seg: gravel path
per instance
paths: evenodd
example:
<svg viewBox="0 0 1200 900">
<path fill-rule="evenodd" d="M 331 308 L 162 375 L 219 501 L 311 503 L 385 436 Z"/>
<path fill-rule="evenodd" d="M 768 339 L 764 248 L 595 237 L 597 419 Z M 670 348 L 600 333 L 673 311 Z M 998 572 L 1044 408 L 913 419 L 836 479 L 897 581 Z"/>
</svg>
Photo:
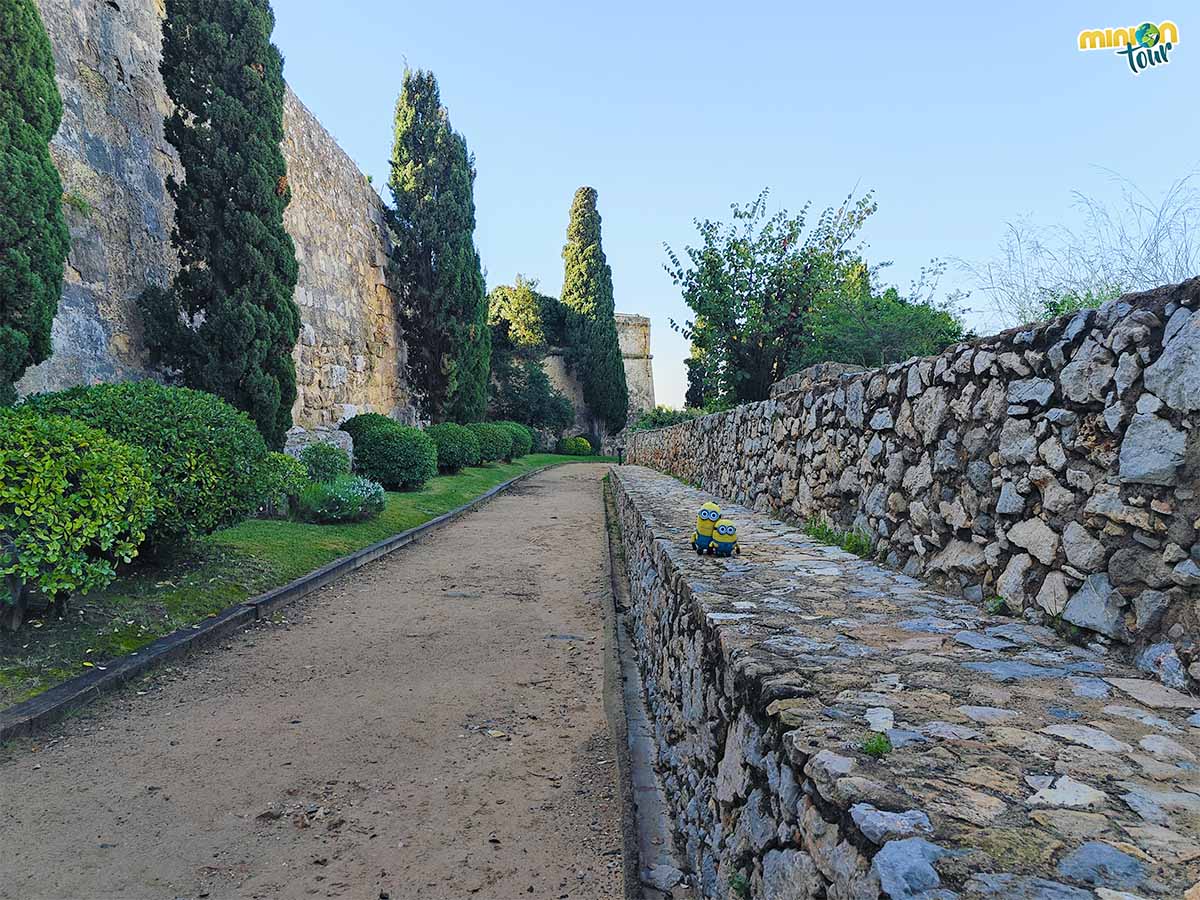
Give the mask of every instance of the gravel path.
<svg viewBox="0 0 1200 900">
<path fill-rule="evenodd" d="M 0 898 L 338 897 L 357 898 L 617 898 L 622 896 L 621 804 L 614 747 L 603 708 L 609 591 L 601 484 L 606 466 L 572 464 L 535 476 L 472 514 L 286 610 L 282 620 L 256 627 L 178 668 L 163 670 L 61 727 L 49 738 L 9 745 L 0 755 Z"/>
</svg>

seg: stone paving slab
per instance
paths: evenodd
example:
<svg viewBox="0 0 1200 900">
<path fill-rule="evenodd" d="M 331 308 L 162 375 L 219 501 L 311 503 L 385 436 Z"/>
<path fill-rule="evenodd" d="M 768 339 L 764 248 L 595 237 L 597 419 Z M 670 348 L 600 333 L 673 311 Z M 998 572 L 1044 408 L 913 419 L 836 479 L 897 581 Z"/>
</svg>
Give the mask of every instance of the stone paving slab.
<svg viewBox="0 0 1200 900">
<path fill-rule="evenodd" d="M 1057 898 L 1200 897 L 1200 699 L 1174 691 L 1090 649 L 1074 646 L 1049 629 L 992 614 L 884 567 L 810 540 L 798 529 L 736 505 L 723 508 L 737 523 L 743 555 L 730 561 L 698 556 L 686 546 L 698 507 L 712 497 L 647 468 L 616 468 L 614 485 L 633 585 L 636 638 L 677 819 L 704 896 L 721 896 L 745 882 L 754 897 L 968 897 Z M 879 732 L 894 748 L 879 760 L 862 749 Z"/>
</svg>

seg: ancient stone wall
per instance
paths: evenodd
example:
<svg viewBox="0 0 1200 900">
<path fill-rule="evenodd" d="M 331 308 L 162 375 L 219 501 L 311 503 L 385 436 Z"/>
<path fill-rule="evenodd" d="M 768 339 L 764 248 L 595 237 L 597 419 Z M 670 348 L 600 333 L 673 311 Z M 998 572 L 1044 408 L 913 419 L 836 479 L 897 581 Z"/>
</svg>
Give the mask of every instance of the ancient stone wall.
<svg viewBox="0 0 1200 900">
<path fill-rule="evenodd" d="M 940 355 L 838 378 L 671 428 L 628 435 L 628 460 L 669 472 L 705 489 L 792 521 L 818 518 L 864 531 L 876 541 L 880 557 L 906 573 L 938 579 L 977 603 L 999 596 L 1033 620 L 1055 625 L 1096 646 L 1134 649 L 1141 665 L 1180 689 L 1200 676 L 1200 282 L 1196 280 L 1124 298 L 1102 307 L 949 349 Z"/>
<path fill-rule="evenodd" d="M 167 283 L 178 263 L 169 240 L 175 211 L 165 188 L 168 175 L 182 176 L 177 154 L 164 137 L 163 119 L 171 107 L 160 75 L 162 0 L 37 0 L 53 47 L 65 110 L 63 124 L 50 149 L 63 177 L 72 242 L 62 301 L 53 328 L 54 356 L 29 372 L 17 387 L 23 393 L 60 389 L 72 385 L 150 376 L 136 299 L 148 285 Z M 295 353 L 301 390 L 293 415 L 299 425 L 322 426 L 364 409 L 413 418 L 405 371 L 406 351 L 382 265 L 387 246 L 380 201 L 358 168 L 289 90 L 285 107 L 285 151 L 294 198 L 284 220 L 296 243 L 300 274 L 296 297 L 302 313 L 303 333 Z"/>
<path fill-rule="evenodd" d="M 391 249 L 381 200 L 359 169 L 289 89 L 284 109 L 284 146 L 293 198 L 285 214 L 285 225 L 294 240 L 300 273 L 295 294 L 303 325 L 295 354 L 299 391 L 292 417 L 305 427 L 335 425 L 361 411 L 376 411 L 410 422 L 417 418 L 406 378 L 407 351 L 396 299 L 387 282 L 387 258 Z"/>
<path fill-rule="evenodd" d="M 1200 811 L 1194 773 L 1200 746 L 1200 700 L 1140 677 L 1096 648 L 1073 647 L 1047 628 L 991 613 L 887 568 L 808 539 L 799 529 L 743 507 L 724 508 L 737 523 L 742 556 L 726 560 L 695 554 L 687 545 L 697 510 L 710 495 L 643 467 L 615 467 L 612 486 L 630 584 L 629 617 L 656 745 L 658 767 L 691 876 L 702 897 L 766 900 L 909 900 L 943 898 L 1041 898 L 1058 900 L 1191 895 L 1200 889 L 1195 837 Z"/>
<path fill-rule="evenodd" d="M 633 421 L 642 412 L 655 407 L 652 359 L 650 348 L 650 319 L 636 314 L 616 313 L 615 317 L 629 395 L 629 421 Z M 572 430 L 576 433 L 592 433 L 607 438 L 610 433 L 605 423 L 594 417 L 584 401 L 582 383 L 567 365 L 564 353 L 560 348 L 551 348 L 543 360 L 543 365 L 552 386 L 570 399 L 576 409 L 576 420 Z"/>
<path fill-rule="evenodd" d="M 656 407 L 650 341 L 650 321 L 648 317 L 633 314 L 617 313 L 616 320 L 619 342 L 623 358 L 629 398 L 629 418 L 631 422 L 642 412 Z"/>
</svg>

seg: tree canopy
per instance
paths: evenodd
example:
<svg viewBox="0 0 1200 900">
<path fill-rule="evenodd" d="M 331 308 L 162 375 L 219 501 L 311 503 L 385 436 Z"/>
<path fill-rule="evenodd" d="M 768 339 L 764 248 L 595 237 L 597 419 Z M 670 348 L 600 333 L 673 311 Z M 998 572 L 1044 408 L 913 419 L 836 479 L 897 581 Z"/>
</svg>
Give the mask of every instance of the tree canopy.
<svg viewBox="0 0 1200 900">
<path fill-rule="evenodd" d="M 688 405 L 697 407 L 727 405 L 766 399 L 773 383 L 810 364 L 830 360 L 873 366 L 937 350 L 962 337 L 962 326 L 947 305 L 938 306 L 926 297 L 902 297 L 894 288 L 878 292 L 874 285 L 879 270 L 868 265 L 855 241 L 877 205 L 870 193 L 822 212 L 808 229 L 809 204 L 794 217 L 785 210 L 767 214 L 768 191 L 763 191 L 751 204 L 732 204 L 732 222 L 696 221 L 701 243 L 686 248 L 682 259 L 668 246 L 667 270 L 694 316 L 688 322 L 671 324 L 693 343 L 688 365 Z"/>
<path fill-rule="evenodd" d="M 464 138 L 453 130 L 432 72 L 406 70 L 395 112 L 395 136 L 389 183 L 393 200 L 392 220 L 397 239 L 393 267 L 400 284 L 409 336 L 409 361 L 417 388 L 424 393 L 427 411 L 434 421 L 474 422 L 485 413 L 491 352 L 491 334 L 487 324 L 488 310 L 480 259 L 475 246 L 474 166 Z"/>
<path fill-rule="evenodd" d="M 581 187 L 576 193 L 571 210 L 566 244 L 563 250 L 565 269 L 561 302 L 567 308 L 566 335 L 570 362 L 582 382 L 585 401 L 592 413 L 615 430 L 625 427 L 628 414 L 628 392 L 615 321 L 612 276 L 601 243 L 601 219 L 597 207 L 597 191 L 590 187 Z"/>
<path fill-rule="evenodd" d="M 0 0 L 0 139 L 0 406 L 15 401 L 14 384 L 29 366 L 45 361 L 51 354 L 51 329 L 62 289 L 64 263 L 70 248 L 69 235 L 62 209 L 62 185 L 49 151 L 49 143 L 59 128 L 63 110 L 51 47 L 34 0 Z"/>
<path fill-rule="evenodd" d="M 143 295 L 147 343 L 154 361 L 178 371 L 187 386 L 213 392 L 249 414 L 271 446 L 282 446 L 297 393 L 293 351 L 299 335 L 300 315 L 293 296 L 299 274 L 294 245 L 282 221 L 291 196 L 282 149 L 284 93 L 283 58 L 270 39 L 275 20 L 268 0 L 167 0 L 161 72 L 174 109 L 166 121 L 166 136 L 179 152 L 186 179 L 168 178 L 168 189 L 177 207 L 173 236 L 181 267 L 169 290 L 152 290 Z"/>
</svg>

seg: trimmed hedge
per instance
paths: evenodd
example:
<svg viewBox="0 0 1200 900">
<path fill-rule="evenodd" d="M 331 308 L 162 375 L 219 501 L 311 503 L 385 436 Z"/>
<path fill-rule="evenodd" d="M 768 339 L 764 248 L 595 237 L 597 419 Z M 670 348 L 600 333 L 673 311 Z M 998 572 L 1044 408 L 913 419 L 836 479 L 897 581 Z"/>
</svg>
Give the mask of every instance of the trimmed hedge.
<svg viewBox="0 0 1200 900">
<path fill-rule="evenodd" d="M 117 561 L 128 562 L 135 556 L 158 507 L 151 470 L 143 452 L 111 438 L 103 432 L 67 418 L 0 410 L 0 577 L 10 581 L 9 596 L 0 596 L 11 608 L 10 627 L 20 628 L 30 588 L 52 599 L 61 593 L 84 592 L 106 585 L 115 577 Z"/>
<path fill-rule="evenodd" d="M 192 389 L 164 386 L 152 380 L 80 387 L 58 393 L 31 397 L 18 408 L 43 414 L 67 416 L 100 429 L 113 438 L 144 450 L 160 502 L 147 544 L 159 545 L 211 532 L 245 519 L 256 511 L 260 498 L 258 472 L 268 450 L 256 427 L 245 414 L 214 395 Z"/>
<path fill-rule="evenodd" d="M 446 473 L 454 473 L 467 466 L 477 466 L 481 460 L 481 450 L 479 441 L 473 431 L 464 426 L 452 423 L 444 423 L 426 427 L 425 432 L 433 441 L 437 450 L 437 461 L 439 470 Z"/>
<path fill-rule="evenodd" d="M 258 513 L 260 517 L 277 518 L 285 517 L 293 507 L 298 496 L 311 482 L 308 471 L 301 461 L 289 455 L 278 452 L 270 452 L 259 466 L 257 478 L 258 482 Z"/>
<path fill-rule="evenodd" d="M 361 436 L 355 438 L 355 472 L 390 489 L 412 490 L 419 488 L 437 473 L 437 449 L 432 439 L 419 429 L 393 422 L 388 426 L 369 427 L 361 431 Z"/>
<path fill-rule="evenodd" d="M 298 459 L 307 472 L 308 478 L 317 483 L 331 482 L 342 475 L 350 474 L 351 470 L 350 456 L 344 449 L 325 442 L 314 442 L 301 449 Z"/>
<path fill-rule="evenodd" d="M 348 432 L 356 443 L 362 434 L 379 427 L 392 427 L 401 424 L 387 416 L 376 413 L 363 413 L 348 419 L 339 426 L 340 430 Z"/>
<path fill-rule="evenodd" d="M 583 437 L 572 437 L 562 439 L 559 443 L 559 451 L 561 454 L 577 456 L 588 456 L 593 455 L 595 451 L 587 439 Z"/>
<path fill-rule="evenodd" d="M 527 426 L 514 421 L 502 421 L 495 423 L 507 429 L 512 438 L 512 446 L 508 459 L 515 459 L 527 455 L 531 452 L 533 444 L 533 434 Z"/>
<path fill-rule="evenodd" d="M 360 521 L 376 517 L 383 510 L 385 503 L 384 489 L 381 485 L 368 479 L 346 474 L 328 482 L 318 482 L 311 484 L 302 491 L 297 501 L 297 515 L 303 521 L 322 524 Z"/>
<path fill-rule="evenodd" d="M 467 426 L 475 435 L 479 443 L 482 462 L 492 462 L 506 459 L 512 451 L 513 438 L 509 430 L 495 423 L 472 423 Z"/>
</svg>

